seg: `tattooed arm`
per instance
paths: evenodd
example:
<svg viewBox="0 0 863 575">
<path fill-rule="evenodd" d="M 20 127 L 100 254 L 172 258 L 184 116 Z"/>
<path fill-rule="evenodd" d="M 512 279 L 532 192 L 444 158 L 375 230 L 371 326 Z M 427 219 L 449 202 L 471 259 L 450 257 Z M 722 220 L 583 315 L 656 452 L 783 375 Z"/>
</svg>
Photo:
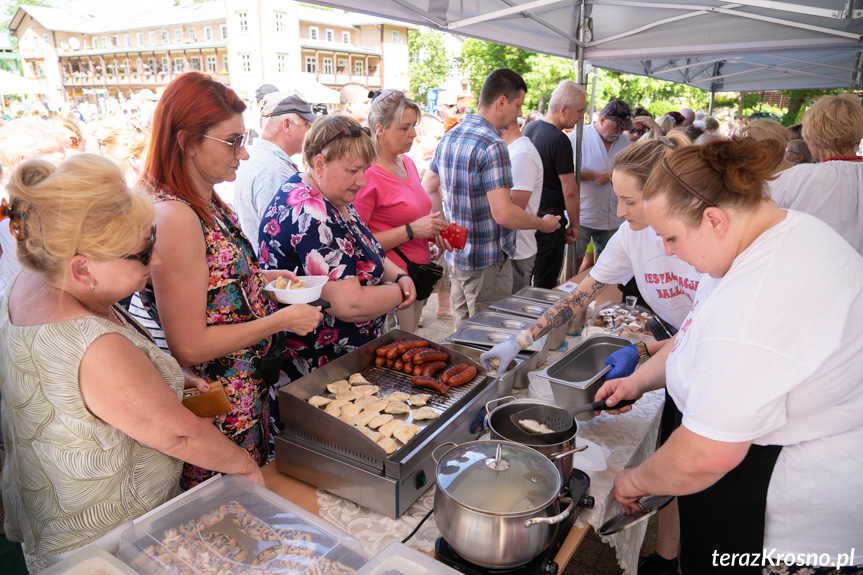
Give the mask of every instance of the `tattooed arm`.
<svg viewBox="0 0 863 575">
<path fill-rule="evenodd" d="M 597 281 L 589 275 L 579 285 L 576 290 L 560 300 L 552 307 L 547 310 L 536 322 L 530 332 L 534 339 L 538 339 L 550 331 L 566 323 L 588 306 L 589 303 L 595 299 L 596 294 L 607 285 Z"/>
</svg>

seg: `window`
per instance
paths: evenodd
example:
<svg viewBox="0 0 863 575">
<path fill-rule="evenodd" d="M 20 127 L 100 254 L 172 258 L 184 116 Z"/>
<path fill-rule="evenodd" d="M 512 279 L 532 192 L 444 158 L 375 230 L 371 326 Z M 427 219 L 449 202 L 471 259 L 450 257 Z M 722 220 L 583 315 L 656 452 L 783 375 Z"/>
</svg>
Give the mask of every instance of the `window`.
<svg viewBox="0 0 863 575">
<path fill-rule="evenodd" d="M 184 72 L 184 63 L 182 57 L 176 57 L 173 61 L 173 73 L 180 73 Z"/>
<path fill-rule="evenodd" d="M 182 43 L 183 37 L 182 29 L 175 29 L 174 34 L 174 39 L 175 43 Z"/>
<path fill-rule="evenodd" d="M 323 57 L 323 73 L 326 74 L 332 74 L 333 72 L 333 65 L 332 58 L 325 57 L 324 59 Z"/>
<path fill-rule="evenodd" d="M 284 17 L 284 13 L 280 12 L 274 12 L 275 20 L 275 29 L 276 33 L 283 33 Z"/>
<path fill-rule="evenodd" d="M 189 58 L 189 62 L 191 71 L 192 70 L 201 70 L 201 62 L 200 57 L 194 56 Z"/>
<path fill-rule="evenodd" d="M 99 39 L 95 37 L 93 37 L 92 40 L 92 47 L 94 50 L 98 50 L 99 48 Z"/>
<path fill-rule="evenodd" d="M 124 37 L 124 46 L 128 48 L 131 47 L 131 35 L 129 34 L 125 34 Z"/>
<path fill-rule="evenodd" d="M 312 40 L 318 40 L 318 28 L 310 25 L 309 30 L 309 38 Z"/>
<path fill-rule="evenodd" d="M 317 62 L 315 56 L 306 56 L 305 61 L 305 68 L 307 73 L 317 73 Z"/>
<path fill-rule="evenodd" d="M 206 67 L 207 71 L 212 72 L 217 72 L 217 57 L 214 55 L 208 55 L 206 58 Z"/>
<path fill-rule="evenodd" d="M 363 61 L 359 60 L 355 61 L 354 62 L 354 74 L 357 75 L 364 75 L 364 65 Z"/>
<path fill-rule="evenodd" d="M 238 12 L 239 32 L 248 32 L 248 13 L 245 11 Z"/>
<path fill-rule="evenodd" d="M 115 35 L 111 37 L 111 46 L 114 47 L 118 47 L 119 45 L 119 37 Z"/>
<path fill-rule="evenodd" d="M 227 73 L 229 70 L 229 58 L 227 55 L 223 56 L 223 72 Z"/>
<path fill-rule="evenodd" d="M 223 24 L 221 25 L 220 26 L 220 37 L 223 41 L 227 39 L 227 25 Z"/>
<path fill-rule="evenodd" d="M 242 70 L 245 73 L 251 73 L 251 61 L 250 54 L 241 54 Z"/>
<path fill-rule="evenodd" d="M 162 44 L 169 44 L 169 34 L 167 30 L 162 30 Z"/>
<path fill-rule="evenodd" d="M 101 37 L 101 47 L 107 49 L 109 46 L 108 38 L 106 36 L 102 36 L 104 37 Z"/>
<path fill-rule="evenodd" d="M 163 73 L 168 73 L 169 71 L 169 59 L 166 57 L 162 57 L 161 60 L 161 68 L 160 72 Z"/>
<path fill-rule="evenodd" d="M 338 62 L 337 69 L 337 73 L 341 74 L 345 73 L 348 68 L 348 63 L 347 59 L 338 58 Z"/>
<path fill-rule="evenodd" d="M 154 73 L 157 71 L 155 58 L 149 58 L 147 62 L 146 68 L 146 72 L 150 73 Z"/>
<path fill-rule="evenodd" d="M 130 60 L 127 57 L 124 61 L 123 66 L 123 72 L 126 74 L 130 74 L 134 72 L 133 68 L 132 68 Z"/>
<path fill-rule="evenodd" d="M 346 44 L 350 44 L 351 42 L 351 36 L 350 32 L 346 31 L 342 31 L 341 35 L 342 37 L 342 43 Z"/>
<path fill-rule="evenodd" d="M 276 54 L 277 62 L 277 73 L 286 73 L 286 54 Z"/>
<path fill-rule="evenodd" d="M 391 36 L 393 45 L 400 45 L 400 34 L 398 30 L 393 30 Z"/>
<path fill-rule="evenodd" d="M 209 41 L 213 40 L 212 27 L 210 26 L 205 26 L 204 29 L 204 34 L 205 40 Z"/>
<path fill-rule="evenodd" d="M 49 37 L 47 33 L 43 33 L 42 38 L 45 44 L 50 46 L 50 44 Z"/>
<path fill-rule="evenodd" d="M 148 43 L 151 47 L 152 46 L 156 45 L 156 35 L 155 31 L 150 31 L 148 34 Z"/>
<path fill-rule="evenodd" d="M 143 33 L 137 33 L 136 36 L 136 45 L 139 46 L 143 46 L 144 44 L 144 38 Z"/>
<path fill-rule="evenodd" d="M 334 42 L 334 31 L 331 29 L 327 29 L 325 32 L 325 40 L 328 42 Z"/>
<path fill-rule="evenodd" d="M 190 41 L 195 41 L 196 39 L 196 29 L 194 28 L 189 28 L 188 33 L 188 37 Z"/>
</svg>

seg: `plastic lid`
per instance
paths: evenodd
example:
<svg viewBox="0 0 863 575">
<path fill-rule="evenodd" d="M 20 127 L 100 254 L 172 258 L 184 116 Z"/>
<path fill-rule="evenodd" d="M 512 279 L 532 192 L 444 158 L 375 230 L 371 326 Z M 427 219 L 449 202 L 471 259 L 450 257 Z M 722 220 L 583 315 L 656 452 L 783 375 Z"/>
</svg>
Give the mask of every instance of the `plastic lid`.
<svg viewBox="0 0 863 575">
<path fill-rule="evenodd" d="M 502 514 L 520 514 L 545 507 L 555 499 L 560 491 L 562 480 L 556 467 L 547 457 L 532 449 L 513 442 L 497 441 L 475 441 L 458 446 L 445 454 L 437 466 L 437 486 L 458 503 L 478 511 Z"/>
</svg>

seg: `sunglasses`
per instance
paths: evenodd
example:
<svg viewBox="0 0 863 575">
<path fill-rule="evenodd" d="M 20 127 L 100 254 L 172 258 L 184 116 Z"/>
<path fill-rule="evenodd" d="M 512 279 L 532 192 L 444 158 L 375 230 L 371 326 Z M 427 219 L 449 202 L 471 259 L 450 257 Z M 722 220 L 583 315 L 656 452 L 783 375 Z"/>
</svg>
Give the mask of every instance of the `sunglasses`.
<svg viewBox="0 0 863 575">
<path fill-rule="evenodd" d="M 385 95 L 382 99 L 380 99 L 378 103 L 381 103 L 393 96 L 396 96 L 398 98 L 404 98 L 404 93 L 400 91 L 396 90 L 392 90 Z M 378 90 L 372 93 L 376 94 L 372 99 L 373 102 L 380 96 L 383 94 L 384 90 Z"/>
<path fill-rule="evenodd" d="M 644 135 L 648 130 L 649 132 L 649 128 L 645 126 L 641 127 L 643 128 L 634 128 L 628 131 L 631 133 L 636 134 L 640 136 Z"/>
<path fill-rule="evenodd" d="M 152 254 L 156 240 L 156 224 L 153 222 L 151 229 L 151 233 L 148 245 L 144 250 L 136 254 L 126 256 L 122 259 L 137 260 L 145 266 L 148 266 L 151 260 Z"/>
<path fill-rule="evenodd" d="M 331 143 L 343 137 L 348 136 L 356 138 L 364 134 L 369 137 L 371 137 L 371 130 L 367 127 L 362 127 L 351 125 L 342 130 L 323 143 L 319 148 L 318 153 L 322 153 L 323 149 Z"/>
<path fill-rule="evenodd" d="M 23 222 L 23 218 L 28 211 L 26 207 L 16 211 L 4 198 L 0 204 L 0 220 L 7 217 L 10 218 L 9 228 L 11 233 L 16 240 L 23 240 L 27 238 L 27 234 Z"/>
<path fill-rule="evenodd" d="M 236 137 L 232 141 L 228 141 L 213 137 L 203 133 L 203 137 L 217 141 L 223 143 L 227 145 L 232 146 L 233 152 L 235 157 L 239 155 L 249 135 L 249 130 L 244 133 Z"/>
</svg>

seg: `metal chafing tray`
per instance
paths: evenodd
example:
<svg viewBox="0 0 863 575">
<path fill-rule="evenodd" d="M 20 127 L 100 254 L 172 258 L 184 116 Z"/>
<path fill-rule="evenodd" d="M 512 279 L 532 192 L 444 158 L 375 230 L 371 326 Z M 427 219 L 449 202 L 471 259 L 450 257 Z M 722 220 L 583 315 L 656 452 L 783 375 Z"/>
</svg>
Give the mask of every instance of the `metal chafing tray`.
<svg viewBox="0 0 863 575">
<path fill-rule="evenodd" d="M 489 377 L 493 377 L 497 383 L 499 397 L 505 397 L 511 395 L 513 388 L 519 389 L 529 386 L 529 381 L 527 375 L 527 370 L 522 366 L 525 366 L 525 358 L 517 356 L 514 360 L 515 366 L 502 375 L 495 372 L 489 372 Z M 459 352 L 471 358 L 478 363 L 480 363 L 480 357 L 484 350 L 470 347 L 447 341 L 442 341 L 441 345 L 446 348 Z"/>
<path fill-rule="evenodd" d="M 548 308 L 552 307 L 553 303 L 542 303 L 535 301 L 522 299 L 512 296 L 501 300 L 490 306 L 491 310 L 508 315 L 529 318 L 536 321 Z M 548 348 L 552 350 L 556 350 L 565 342 L 567 333 L 568 323 L 551 330 L 548 334 L 549 341 Z M 529 325 L 533 325 L 534 321 L 531 321 Z"/>
<path fill-rule="evenodd" d="M 280 471 L 393 518 L 399 517 L 434 481 L 435 466 L 430 454 L 435 448 L 448 441 L 459 443 L 476 439 L 477 435 L 471 431 L 471 425 L 482 411 L 486 402 L 498 396 L 496 383 L 477 362 L 455 350 L 445 349 L 439 344 L 429 341 L 429 348 L 442 349 L 450 354 L 449 364 L 467 363 L 477 367 L 477 374 L 471 382 L 454 388 L 445 396 L 431 390 L 413 386 L 408 375 L 388 368 L 375 366 L 376 349 L 401 337 L 408 339 L 424 339 L 408 332 L 395 330 L 327 364 L 279 390 L 280 419 L 285 424 L 285 433 L 275 437 L 276 467 Z M 356 428 L 309 404 L 308 399 L 315 395 L 328 395 L 326 385 L 355 373 L 361 373 L 371 384 L 380 386 L 379 397 L 394 391 L 432 394 L 428 404 L 440 414 L 438 419 L 414 422 L 420 429 L 416 436 L 390 456 Z"/>
<path fill-rule="evenodd" d="M 515 316 L 511 314 L 488 310 L 484 310 L 466 320 L 466 323 L 520 331 L 532 327 L 534 323 L 530 318 L 521 316 Z"/>
<path fill-rule="evenodd" d="M 568 294 L 562 291 L 529 286 L 523 288 L 514 294 L 513 295 L 519 298 L 553 305 Z"/>
<path fill-rule="evenodd" d="M 488 349 L 512 336 L 517 335 L 520 330 L 514 330 L 464 323 L 457 331 L 446 338 L 446 340 L 472 347 L 476 347 Z M 528 348 L 522 351 L 519 356 L 525 355 L 528 359 L 527 371 L 536 370 L 545 363 L 548 356 L 548 335 L 545 335 Z"/>
</svg>

